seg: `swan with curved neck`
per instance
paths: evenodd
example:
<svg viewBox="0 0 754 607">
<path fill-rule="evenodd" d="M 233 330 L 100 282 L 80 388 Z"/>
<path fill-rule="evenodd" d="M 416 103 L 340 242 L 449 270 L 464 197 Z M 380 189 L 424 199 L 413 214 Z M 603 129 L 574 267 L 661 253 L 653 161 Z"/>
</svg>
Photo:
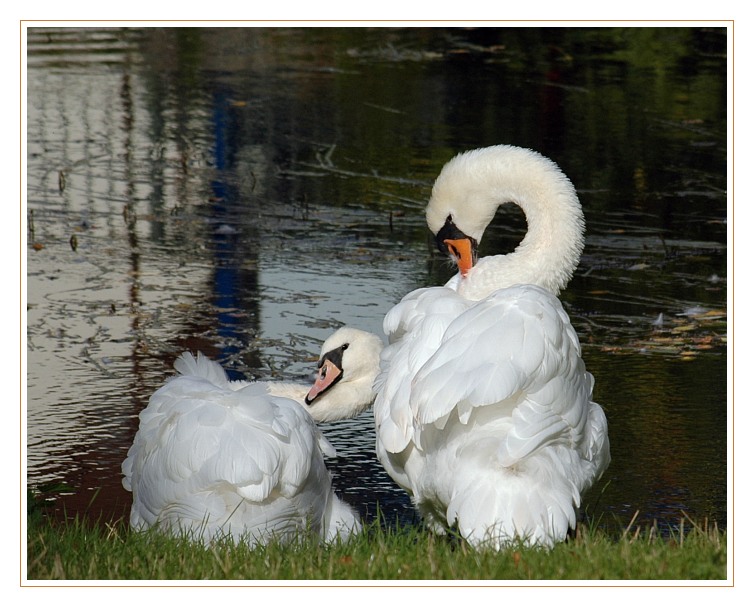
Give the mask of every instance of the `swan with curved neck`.
<svg viewBox="0 0 754 607">
<path fill-rule="evenodd" d="M 456 259 L 462 279 L 458 279 L 458 291 L 467 298 L 479 300 L 497 289 L 519 284 L 539 285 L 556 295 L 566 286 L 579 262 L 584 244 L 584 222 L 583 213 L 573 185 L 554 162 L 533 151 L 506 145 L 498 145 L 459 154 L 445 165 L 435 182 L 426 211 L 427 224 L 436 237 L 438 248 Z M 526 235 L 515 251 L 509 254 L 486 257 L 477 263 L 477 248 L 498 207 L 507 203 L 517 204 L 525 215 L 528 227 Z"/>
<path fill-rule="evenodd" d="M 590 399 L 594 381 L 581 360 L 578 338 L 556 295 L 567 284 L 577 265 L 583 247 L 584 219 L 574 188 L 554 163 L 533 151 L 508 146 L 495 146 L 460 154 L 445 165 L 435 183 L 425 216 L 441 250 L 454 258 L 460 270 L 445 286 L 418 289 L 407 295 L 387 313 L 383 325 L 389 344 L 383 351 L 374 409 L 378 458 L 392 478 L 407 491 L 430 528 L 441 533 L 454 528 L 473 546 L 505 547 L 516 541 L 547 547 L 565 539 L 569 528 L 574 528 L 582 494 L 599 479 L 610 461 L 606 419 L 601 407 Z M 518 204 L 526 214 L 528 232 L 514 253 L 477 259 L 477 247 L 498 207 L 508 202 Z"/>
<path fill-rule="evenodd" d="M 179 373 L 153 394 L 146 408 L 139 415 L 140 425 L 122 468 L 124 487 L 134 495 L 129 524 L 137 530 L 155 526 L 174 534 L 186 533 L 207 543 L 223 536 L 253 544 L 265 543 L 274 538 L 285 542 L 308 532 L 327 541 L 356 532 L 362 527 L 355 512 L 335 495 L 323 457 L 335 453 L 314 422 L 352 418 L 368 408 L 374 400 L 372 385 L 378 370 L 382 342 L 376 335 L 346 327 L 335 332 L 322 346 L 318 376 L 313 386 L 289 383 L 230 381 L 221 366 L 201 355 L 181 354 L 174 366 Z"/>
</svg>

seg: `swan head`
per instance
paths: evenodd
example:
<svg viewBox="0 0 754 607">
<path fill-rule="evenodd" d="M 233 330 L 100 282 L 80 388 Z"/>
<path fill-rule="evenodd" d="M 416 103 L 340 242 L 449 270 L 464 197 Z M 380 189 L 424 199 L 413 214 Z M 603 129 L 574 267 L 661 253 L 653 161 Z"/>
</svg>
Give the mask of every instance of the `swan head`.
<svg viewBox="0 0 754 607">
<path fill-rule="evenodd" d="M 341 327 L 322 344 L 317 376 L 314 383 L 305 398 L 305 402 L 309 407 L 309 412 L 316 421 L 332 421 L 354 417 L 370 407 L 376 397 L 372 385 L 379 370 L 380 356 L 383 346 L 382 340 L 375 334 L 349 327 Z"/>
<path fill-rule="evenodd" d="M 426 218 L 428 226 L 434 235 L 439 250 L 444 254 L 450 255 L 457 264 L 464 277 L 476 263 L 478 246 L 501 201 L 495 197 L 495 193 L 489 185 L 499 178 L 493 157 L 486 151 L 494 148 L 484 148 L 458 154 L 443 167 L 434 184 L 429 202 L 426 209 Z"/>
<path fill-rule="evenodd" d="M 440 252 L 451 257 L 457 265 L 460 272 L 465 277 L 478 260 L 478 248 L 479 240 L 463 232 L 455 223 L 454 215 L 451 212 L 447 217 L 442 227 L 435 235 L 435 241 Z"/>
<path fill-rule="evenodd" d="M 473 279 L 478 261 L 477 250 L 486 229 L 501 204 L 516 203 L 524 212 L 528 228 L 526 235 L 516 250 L 509 257 L 500 275 L 499 288 L 518 283 L 537 284 L 557 294 L 568 282 L 579 261 L 584 243 L 584 224 L 583 213 L 573 185 L 554 162 L 532 150 L 508 145 L 498 145 L 459 153 L 443 167 L 434 184 L 426 210 L 426 220 L 440 251 L 451 256 L 457 265 L 463 279 Z"/>
</svg>

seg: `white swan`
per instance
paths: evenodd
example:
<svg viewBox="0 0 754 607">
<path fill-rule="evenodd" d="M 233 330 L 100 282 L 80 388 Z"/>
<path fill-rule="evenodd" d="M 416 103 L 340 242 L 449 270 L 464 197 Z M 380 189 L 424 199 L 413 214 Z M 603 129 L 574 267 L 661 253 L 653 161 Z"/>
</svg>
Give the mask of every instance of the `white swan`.
<svg viewBox="0 0 754 607">
<path fill-rule="evenodd" d="M 549 547 L 566 537 L 569 527 L 574 528 L 582 493 L 600 478 L 610 460 L 606 419 L 600 406 L 591 401 L 593 378 L 585 369 L 576 333 L 556 296 L 567 283 L 578 263 L 583 246 L 584 219 L 573 185 L 553 162 L 530 150 L 507 146 L 495 146 L 462 153 L 447 163 L 436 180 L 425 215 L 441 249 L 451 255 L 461 270 L 443 287 L 419 289 L 409 294 L 387 314 L 383 324 L 390 343 L 383 351 L 374 409 L 378 457 L 394 480 L 407 490 L 430 527 L 439 532 L 455 527 L 472 545 L 500 548 L 516 541 Z M 514 253 L 476 259 L 476 249 L 499 204 L 518 203 L 527 218 L 528 232 Z"/>
<path fill-rule="evenodd" d="M 375 398 L 371 387 L 378 369 L 382 342 L 378 336 L 344 326 L 324 341 L 317 379 L 313 386 L 279 383 L 229 381 L 222 367 L 199 353 L 196 358 L 186 351 L 174 364 L 179 374 L 154 393 L 140 416 L 140 426 L 122 467 L 124 487 L 134 495 L 129 524 L 136 530 L 156 526 L 175 534 L 186 532 L 206 543 L 221 535 L 253 544 L 264 543 L 274 538 L 284 542 L 309 533 L 329 541 L 361 530 L 357 514 L 334 494 L 322 454 L 334 456 L 334 450 L 316 427 L 315 421 L 331 421 L 353 417 L 368 408 Z"/>
</svg>

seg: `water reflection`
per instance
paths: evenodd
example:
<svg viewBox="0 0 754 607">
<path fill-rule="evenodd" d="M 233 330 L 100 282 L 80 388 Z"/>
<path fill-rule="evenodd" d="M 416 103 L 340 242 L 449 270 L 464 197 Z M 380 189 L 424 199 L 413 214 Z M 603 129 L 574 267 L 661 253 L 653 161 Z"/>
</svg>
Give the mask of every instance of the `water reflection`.
<svg viewBox="0 0 754 607">
<path fill-rule="evenodd" d="M 595 398 L 606 408 L 614 460 L 603 483 L 586 499 L 587 511 L 606 522 L 627 523 L 638 509 L 641 520 L 676 526 L 683 513 L 727 523 L 727 359 L 726 30 L 703 28 L 652 29 L 494 28 L 469 29 L 419 28 L 28 29 L 28 206 L 30 222 L 28 260 L 28 478 L 31 485 L 63 479 L 75 490 L 57 508 L 117 519 L 130 503 L 120 484 L 120 464 L 135 433 L 138 413 L 184 349 L 200 350 L 223 363 L 232 374 L 261 379 L 310 380 L 320 341 L 342 323 L 379 333 L 384 313 L 403 295 L 416 287 L 444 282 L 451 271 L 429 246 L 422 210 L 437 171 L 458 150 L 503 142 L 532 147 L 557 161 L 578 187 L 588 223 L 587 245 L 578 273 L 562 297 L 582 340 L 586 364 L 596 378 Z M 336 487 L 369 518 L 380 508 L 388 520 L 414 520 L 408 500 L 382 472 L 373 455 L 374 435 L 369 414 L 324 429 L 341 454 L 333 464 Z M 499 214 L 487 232 L 482 255 L 514 248 L 526 226 L 513 209 Z"/>
</svg>

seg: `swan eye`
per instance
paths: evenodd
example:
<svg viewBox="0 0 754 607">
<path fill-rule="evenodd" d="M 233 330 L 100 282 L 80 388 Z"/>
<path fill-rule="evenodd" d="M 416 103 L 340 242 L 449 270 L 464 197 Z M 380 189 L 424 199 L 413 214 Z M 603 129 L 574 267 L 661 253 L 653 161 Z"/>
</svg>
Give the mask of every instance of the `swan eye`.
<svg viewBox="0 0 754 607">
<path fill-rule="evenodd" d="M 348 348 L 350 344 L 348 343 L 346 343 L 341 346 L 341 350 L 344 351 Z"/>
</svg>

